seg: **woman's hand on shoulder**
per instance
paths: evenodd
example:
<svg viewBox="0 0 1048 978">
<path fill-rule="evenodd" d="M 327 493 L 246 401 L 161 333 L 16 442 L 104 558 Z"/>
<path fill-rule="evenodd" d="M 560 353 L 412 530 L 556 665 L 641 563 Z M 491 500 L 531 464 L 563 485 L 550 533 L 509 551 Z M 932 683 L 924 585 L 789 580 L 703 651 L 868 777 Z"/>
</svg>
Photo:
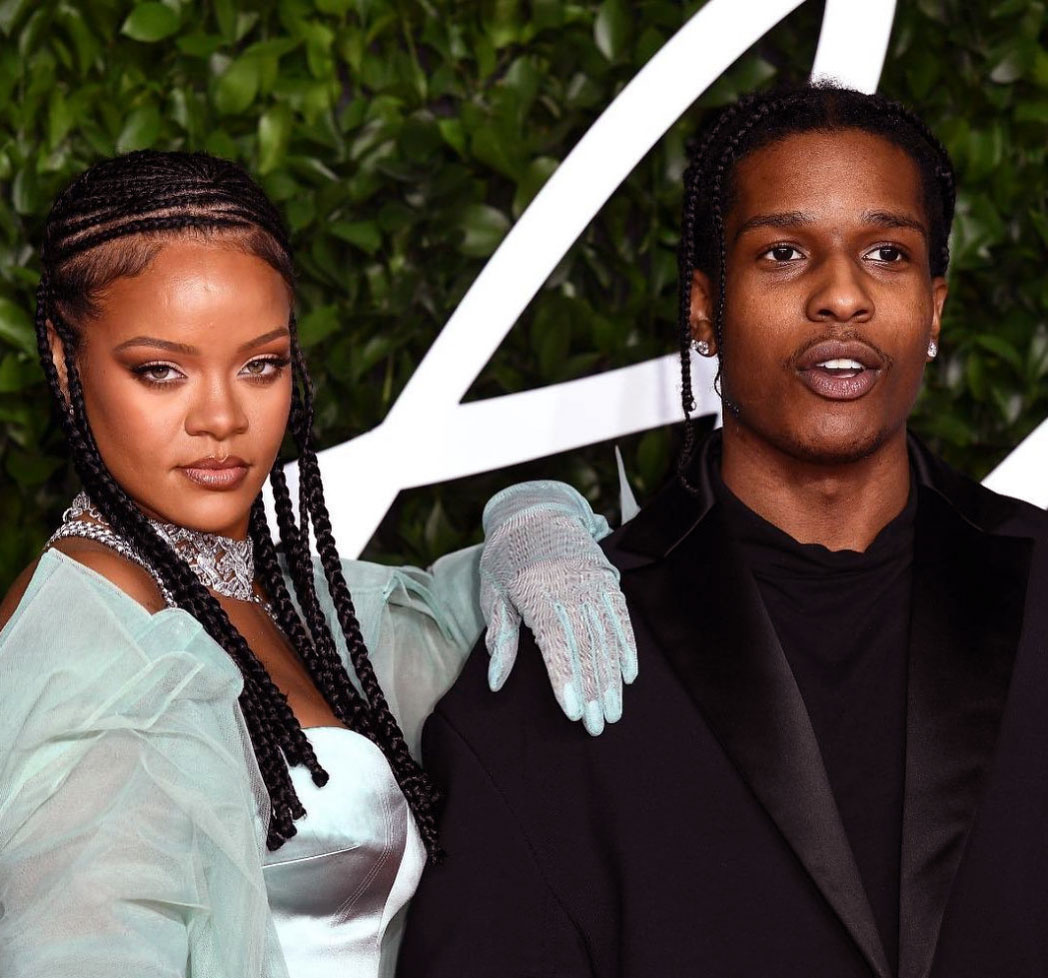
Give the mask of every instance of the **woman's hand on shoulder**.
<svg viewBox="0 0 1048 978">
<path fill-rule="evenodd" d="M 595 514 L 585 499 L 575 489 L 560 482 L 540 481 L 509 487 L 491 499 L 484 512 L 486 539 L 480 565 L 480 605 L 487 623 L 486 642 L 490 654 L 489 685 L 494 690 L 501 688 L 515 661 L 521 622 L 530 628 L 541 651 L 558 704 L 571 720 L 581 720 L 589 733 L 595 736 L 622 716 L 623 684 L 631 683 L 638 674 L 637 649 L 617 571 L 597 544 L 610 531 L 605 519 Z"/>
</svg>

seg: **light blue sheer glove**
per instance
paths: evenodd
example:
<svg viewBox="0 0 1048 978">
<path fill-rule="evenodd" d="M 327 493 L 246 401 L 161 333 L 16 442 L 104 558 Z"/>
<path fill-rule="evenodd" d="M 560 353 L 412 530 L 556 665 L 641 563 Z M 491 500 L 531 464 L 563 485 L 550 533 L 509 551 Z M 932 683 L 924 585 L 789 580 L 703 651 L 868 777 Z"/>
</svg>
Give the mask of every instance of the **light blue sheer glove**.
<svg viewBox="0 0 1048 978">
<path fill-rule="evenodd" d="M 632 683 L 638 672 L 636 644 L 619 582 L 619 573 L 596 544 L 610 532 L 606 519 L 595 514 L 585 499 L 569 485 L 553 481 L 538 481 L 513 486 L 492 497 L 482 514 L 486 540 L 480 563 L 480 605 L 487 623 L 486 642 L 490 654 L 489 683 L 492 690 L 500 690 L 515 662 L 521 619 L 531 630 L 542 653 L 557 701 L 570 720 L 582 719 L 589 733 L 596 735 L 622 715 L 622 683 Z"/>
</svg>

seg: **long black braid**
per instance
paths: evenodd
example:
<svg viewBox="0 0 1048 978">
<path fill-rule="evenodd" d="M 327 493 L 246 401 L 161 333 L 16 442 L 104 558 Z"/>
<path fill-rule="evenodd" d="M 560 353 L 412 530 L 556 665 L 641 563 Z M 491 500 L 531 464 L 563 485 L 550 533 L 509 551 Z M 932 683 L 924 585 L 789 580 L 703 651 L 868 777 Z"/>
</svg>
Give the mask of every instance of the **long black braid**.
<svg viewBox="0 0 1048 978">
<path fill-rule="evenodd" d="M 78 475 L 92 500 L 115 531 L 130 541 L 160 576 L 178 606 L 191 613 L 240 668 L 244 682 L 240 704 L 271 804 L 268 846 L 274 850 L 295 832 L 294 820 L 306 814 L 287 770 L 289 764 L 304 764 L 318 786 L 329 779 L 287 701 L 216 600 L 189 567 L 160 536 L 108 470 L 88 424 L 77 360 L 82 324 L 96 314 L 99 291 L 114 279 L 142 271 L 166 239 L 195 235 L 227 237 L 268 262 L 293 286 L 291 251 L 284 226 L 271 201 L 239 166 L 205 154 L 141 152 L 104 161 L 90 168 L 58 197 L 47 220 L 35 321 L 41 363 L 56 402 Z M 279 540 L 294 593 L 289 589 L 260 495 L 251 508 L 250 531 L 258 579 L 273 610 L 274 617 L 339 722 L 379 745 L 404 793 L 431 857 L 439 854 L 434 812 L 435 792 L 427 776 L 410 756 L 401 732 L 380 689 L 362 637 L 333 537 L 312 439 L 312 388 L 291 316 L 293 386 L 289 428 L 298 448 L 301 483 L 299 512 L 296 516 L 280 460 L 271 474 L 278 518 Z M 310 524 L 316 536 L 324 577 L 362 694 L 350 678 L 320 604 L 309 542 Z M 64 353 L 64 381 L 52 357 L 50 328 L 61 342 Z"/>
<path fill-rule="evenodd" d="M 924 122 L 908 108 L 881 95 L 868 95 L 823 82 L 802 87 L 748 95 L 707 119 L 689 152 L 689 164 L 683 176 L 684 190 L 680 244 L 678 250 L 679 292 L 678 321 L 682 400 L 685 422 L 684 444 L 678 463 L 678 477 L 690 488 L 686 475 L 695 447 L 695 433 L 689 419 L 695 405 L 690 366 L 692 277 L 695 270 L 703 271 L 715 285 L 713 331 L 720 365 L 726 353 L 724 332 L 726 269 L 725 217 L 733 202 L 733 177 L 740 161 L 756 150 L 794 134 L 815 131 L 861 130 L 884 138 L 904 150 L 919 168 L 929 230 L 930 273 L 933 277 L 945 275 L 949 261 L 948 239 L 956 197 L 953 166 L 947 151 Z M 738 411 L 728 397 L 722 397 L 726 411 Z"/>
</svg>

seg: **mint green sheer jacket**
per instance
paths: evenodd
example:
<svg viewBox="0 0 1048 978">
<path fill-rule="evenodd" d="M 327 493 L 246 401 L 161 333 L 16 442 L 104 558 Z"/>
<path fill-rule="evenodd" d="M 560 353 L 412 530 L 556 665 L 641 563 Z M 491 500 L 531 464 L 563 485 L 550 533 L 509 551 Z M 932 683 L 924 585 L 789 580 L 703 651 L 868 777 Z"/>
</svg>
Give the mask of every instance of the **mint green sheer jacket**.
<svg viewBox="0 0 1048 978">
<path fill-rule="evenodd" d="M 53 549 L 42 556 L 24 597 L 0 636 L 0 972 L 11 978 L 283 978 L 287 975 L 268 908 L 262 861 L 268 801 L 237 701 L 242 685 L 239 671 L 191 615 L 177 608 L 151 614 L 106 579 Z M 422 723 L 454 678 L 483 627 L 477 602 L 479 547 L 443 557 L 429 572 L 348 561 L 343 566 L 377 676 L 416 756 Z"/>
</svg>

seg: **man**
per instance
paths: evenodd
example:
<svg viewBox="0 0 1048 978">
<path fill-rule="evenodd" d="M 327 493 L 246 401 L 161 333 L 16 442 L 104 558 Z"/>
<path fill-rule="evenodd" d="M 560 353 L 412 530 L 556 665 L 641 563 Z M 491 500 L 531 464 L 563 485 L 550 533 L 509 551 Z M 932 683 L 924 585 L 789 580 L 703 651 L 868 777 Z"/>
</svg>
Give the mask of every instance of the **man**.
<svg viewBox="0 0 1048 978">
<path fill-rule="evenodd" d="M 682 238 L 682 361 L 692 340 L 700 353 L 719 356 L 725 428 L 697 447 L 687 440 L 680 477 L 605 545 L 619 569 L 638 640 L 641 671 L 620 723 L 595 740 L 578 737 L 543 699 L 541 671 L 528 655 L 500 698 L 486 698 L 483 655 L 476 655 L 427 726 L 423 756 L 448 797 L 441 832 L 448 859 L 424 877 L 409 919 L 399 974 L 412 976 L 879 976 L 1044 976 L 1048 963 L 1048 614 L 1036 597 L 1048 592 L 1048 519 L 1041 511 L 983 489 L 946 468 L 905 431 L 926 363 L 937 354 L 954 195 L 952 169 L 945 151 L 914 115 L 881 97 L 815 87 L 743 99 L 709 127 L 687 174 Z"/>
</svg>

